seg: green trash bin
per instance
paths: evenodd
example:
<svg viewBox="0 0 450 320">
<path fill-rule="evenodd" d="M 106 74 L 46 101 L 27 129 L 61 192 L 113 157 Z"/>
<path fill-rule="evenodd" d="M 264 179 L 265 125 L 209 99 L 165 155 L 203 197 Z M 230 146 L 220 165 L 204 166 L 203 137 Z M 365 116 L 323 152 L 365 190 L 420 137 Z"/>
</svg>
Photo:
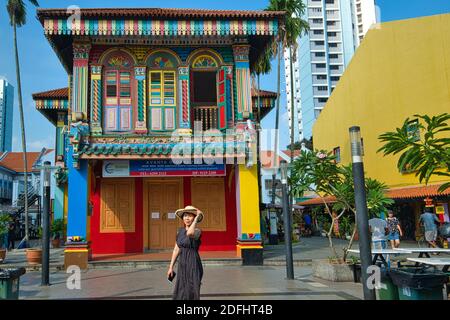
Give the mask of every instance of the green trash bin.
<svg viewBox="0 0 450 320">
<path fill-rule="evenodd" d="M 444 300 L 443 287 L 447 282 L 448 278 L 446 274 L 440 271 L 412 268 L 400 268 L 391 270 L 391 277 L 394 283 L 398 288 L 399 300 Z"/>
<path fill-rule="evenodd" d="M 19 297 L 19 287 L 20 277 L 26 272 L 25 268 L 21 267 L 22 268 L 6 269 L 0 269 L 0 300 L 17 300 Z"/>
<path fill-rule="evenodd" d="M 393 282 L 391 276 L 389 272 L 383 271 L 381 274 L 381 283 L 380 288 L 377 289 L 378 299 L 379 300 L 399 300 L 399 295 L 398 288 Z"/>
</svg>

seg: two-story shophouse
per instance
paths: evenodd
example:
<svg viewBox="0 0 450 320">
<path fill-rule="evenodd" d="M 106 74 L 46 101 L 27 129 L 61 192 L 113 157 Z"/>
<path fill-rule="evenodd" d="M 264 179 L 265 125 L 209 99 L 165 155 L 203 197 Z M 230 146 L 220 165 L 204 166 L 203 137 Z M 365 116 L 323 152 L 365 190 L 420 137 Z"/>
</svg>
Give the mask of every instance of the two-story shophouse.
<svg viewBox="0 0 450 320">
<path fill-rule="evenodd" d="M 62 168 L 57 178 L 60 184 L 55 205 L 62 211 L 66 206 L 68 245 L 66 249 L 66 260 L 81 264 L 87 261 L 88 254 L 133 253 L 173 248 L 177 229 L 181 222 L 175 217 L 175 210 L 193 204 L 205 213 L 202 229 L 202 250 L 235 251 L 247 262 L 262 263 L 255 126 L 256 115 L 252 105 L 251 71 L 265 48 L 275 41 L 284 12 L 252 11 L 226 11 L 170 9 L 85 9 L 73 14 L 65 9 L 38 9 L 38 16 L 47 38 L 68 74 L 69 88 L 34 95 L 37 108 L 57 126 L 57 163 Z"/>
</svg>

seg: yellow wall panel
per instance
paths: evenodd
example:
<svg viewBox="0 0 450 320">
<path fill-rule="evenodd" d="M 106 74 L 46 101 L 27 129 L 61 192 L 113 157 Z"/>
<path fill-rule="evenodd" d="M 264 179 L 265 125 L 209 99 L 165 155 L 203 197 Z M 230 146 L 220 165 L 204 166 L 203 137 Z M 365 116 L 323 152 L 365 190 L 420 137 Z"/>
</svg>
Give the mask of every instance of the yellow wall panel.
<svg viewBox="0 0 450 320">
<path fill-rule="evenodd" d="M 377 136 L 401 126 L 407 117 L 413 118 L 414 114 L 435 115 L 450 111 L 450 14 L 385 23 L 369 31 L 353 58 L 313 128 L 314 148 L 331 150 L 336 147 L 340 146 L 342 163 L 346 164 L 351 163 L 348 130 L 352 125 L 360 126 L 365 148 L 364 166 L 367 176 L 381 180 L 393 187 L 418 184 L 418 179 L 412 174 L 400 174 L 397 169 L 398 156 L 384 156 L 376 151 L 382 146 Z M 430 184 L 445 181 L 444 177 L 432 177 Z"/>
</svg>

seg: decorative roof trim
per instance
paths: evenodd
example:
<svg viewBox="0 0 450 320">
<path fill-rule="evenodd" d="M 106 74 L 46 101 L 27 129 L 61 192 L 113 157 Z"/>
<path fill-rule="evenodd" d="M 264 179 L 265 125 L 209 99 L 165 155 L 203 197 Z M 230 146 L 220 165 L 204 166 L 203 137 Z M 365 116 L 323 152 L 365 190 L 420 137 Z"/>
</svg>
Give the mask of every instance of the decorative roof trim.
<svg viewBox="0 0 450 320">
<path fill-rule="evenodd" d="M 42 22 L 44 29 L 45 35 L 78 35 L 93 36 L 97 35 L 104 36 L 168 36 L 226 36 L 230 35 L 239 36 L 257 35 L 268 36 L 275 36 L 278 32 L 278 20 L 175 20 L 152 20 L 98 19 L 81 19 L 72 23 L 65 19 L 53 19 L 45 18 Z"/>
</svg>

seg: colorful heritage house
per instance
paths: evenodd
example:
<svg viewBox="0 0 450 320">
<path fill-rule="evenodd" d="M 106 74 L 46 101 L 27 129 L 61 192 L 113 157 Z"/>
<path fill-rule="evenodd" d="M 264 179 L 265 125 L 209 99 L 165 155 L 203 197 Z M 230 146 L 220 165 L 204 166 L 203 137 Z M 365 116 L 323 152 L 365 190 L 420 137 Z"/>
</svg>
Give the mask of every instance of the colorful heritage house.
<svg viewBox="0 0 450 320">
<path fill-rule="evenodd" d="M 64 9 L 38 9 L 38 16 L 47 38 L 68 74 L 69 87 L 35 94 L 36 108 L 57 127 L 56 147 L 59 189 L 57 193 L 59 208 L 67 217 L 67 236 L 66 261 L 84 266 L 91 254 L 135 253 L 173 248 L 176 231 L 180 223 L 173 212 L 189 204 L 200 208 L 206 213 L 202 226 L 202 250 L 235 250 L 246 262 L 262 263 L 255 126 L 259 107 L 262 116 L 274 107 L 276 94 L 252 89 L 251 76 L 253 66 L 264 49 L 274 41 L 284 12 L 157 9 L 82 9 L 80 17 L 73 17 Z"/>
</svg>

